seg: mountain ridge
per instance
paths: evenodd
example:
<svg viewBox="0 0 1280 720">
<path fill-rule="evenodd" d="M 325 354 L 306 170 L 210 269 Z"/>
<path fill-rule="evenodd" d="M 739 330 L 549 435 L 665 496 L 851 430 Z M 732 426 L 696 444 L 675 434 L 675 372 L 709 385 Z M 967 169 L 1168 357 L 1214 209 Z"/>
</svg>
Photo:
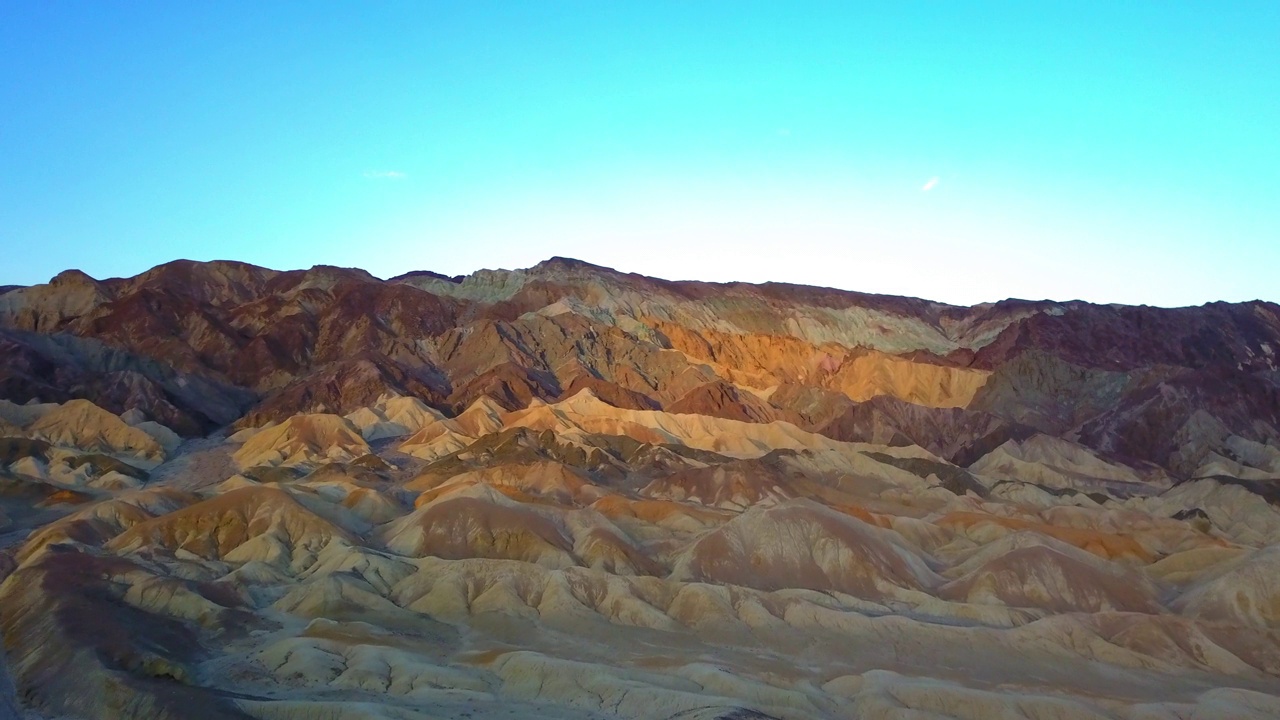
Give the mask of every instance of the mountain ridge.
<svg viewBox="0 0 1280 720">
<path fill-rule="evenodd" d="M 349 412 L 388 392 L 417 395 L 441 412 L 455 413 L 485 395 L 510 408 L 562 398 L 567 388 L 592 384 L 629 405 L 665 407 L 716 381 L 733 387 L 708 411 L 732 417 L 772 417 L 792 410 L 742 396 L 790 383 L 837 391 L 857 404 L 884 395 L 929 408 L 967 407 L 1045 432 L 1083 438 L 1090 446 L 1185 473 L 1212 450 L 1197 447 L 1190 462 L 1172 458 L 1178 448 L 1133 436 L 1135 425 L 1156 422 L 1151 413 L 1174 415 L 1158 422 L 1173 432 L 1203 410 L 1249 441 L 1267 441 L 1280 421 L 1274 402 L 1245 400 L 1270 395 L 1280 347 L 1280 306 L 1270 303 L 1213 303 L 1188 309 L 1009 300 L 966 308 L 923 300 L 779 283 L 713 283 L 661 280 L 556 256 L 524 270 L 486 270 L 451 278 L 423 270 L 381 281 L 363 270 L 323 266 L 283 272 L 234 261 L 173 261 L 129 278 L 96 280 L 79 271 L 64 271 L 47 284 L 16 289 L 0 297 L 0 325 L 13 331 L 91 339 L 256 398 L 241 414 L 260 424 L 305 411 Z M 93 379 L 72 392 L 124 412 L 131 401 L 150 416 L 166 415 L 190 436 L 227 415 L 196 408 L 191 420 L 176 420 L 171 390 L 154 399 L 109 399 Z M 9 360 L 2 379 L 20 402 L 40 397 L 41 378 L 55 372 L 59 363 L 10 334 L 32 361 Z M 1207 403 L 1203 385 L 1226 388 L 1244 404 Z"/>
<path fill-rule="evenodd" d="M 526 269 L 448 277 L 422 270 L 383 281 L 364 271 L 326 266 L 282 272 L 238 262 L 171 262 L 130 278 L 97 280 L 77 271 L 0 295 L 0 624 L 8 669 L 24 711 L 92 718 L 476 717 L 807 720 L 924 717 L 1101 720 L 1280 716 L 1280 590 L 1273 577 L 1280 549 L 1280 308 L 1263 302 L 1178 309 L 1021 301 L 964 306 L 785 284 L 671 282 L 557 257 Z"/>
</svg>

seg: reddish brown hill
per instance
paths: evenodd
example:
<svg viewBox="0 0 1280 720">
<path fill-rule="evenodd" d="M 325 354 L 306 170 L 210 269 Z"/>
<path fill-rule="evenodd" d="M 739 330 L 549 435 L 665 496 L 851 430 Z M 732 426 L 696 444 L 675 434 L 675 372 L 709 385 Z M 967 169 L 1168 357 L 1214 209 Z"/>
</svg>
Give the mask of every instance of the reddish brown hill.
<svg viewBox="0 0 1280 720">
<path fill-rule="evenodd" d="M 1275 369 L 1276 341 L 1280 336 L 1280 306 L 1266 302 L 1232 303 L 1211 303 L 1200 307 L 1168 308 L 1094 305 L 1074 302 L 1065 312 L 1036 314 L 1006 328 L 995 341 L 978 351 L 973 366 L 994 369 L 1025 350 L 1038 349 L 1082 367 L 1127 371 L 1154 365 L 1176 365 L 1193 368 L 1228 366 L 1247 371 Z M 1273 348 L 1269 354 L 1263 345 Z"/>
<path fill-rule="evenodd" d="M 971 459 L 1025 428 L 1069 438 L 1119 456 L 1159 462 L 1182 472 L 1231 433 L 1260 442 L 1280 436 L 1276 398 L 1280 391 L 1280 306 L 1263 302 L 1170 309 L 1011 300 L 966 308 L 919 300 L 781 284 L 675 282 L 638 276 L 559 257 L 524 270 L 488 271 L 453 278 L 422 271 L 383 282 L 361 270 L 327 267 L 281 272 L 234 262 L 173 261 L 131 278 L 100 280 L 69 270 L 46 284 L 0 294 L 1 395 L 12 400 L 86 398 L 118 413 L 133 407 L 189 436 L 247 415 L 241 424 L 259 424 L 303 411 L 349 412 L 387 392 L 415 396 L 450 414 L 486 397 L 509 410 L 537 400 L 554 402 L 587 388 L 617 407 L 706 414 L 760 422 L 784 419 L 837 439 L 918 444 L 945 457 Z"/>
<path fill-rule="evenodd" d="M 662 409 L 659 403 L 647 395 L 586 374 L 575 376 L 564 389 L 556 401 L 567 399 L 576 395 L 583 390 L 590 390 L 601 400 L 613 406 L 625 409 L 642 410 L 657 410 Z"/>
<path fill-rule="evenodd" d="M 718 380 L 697 387 L 666 407 L 666 412 L 707 415 L 746 422 L 766 423 L 778 420 L 784 420 L 795 423 L 800 420 L 799 415 L 773 406 L 750 392 L 743 390 L 724 380 Z"/>
</svg>

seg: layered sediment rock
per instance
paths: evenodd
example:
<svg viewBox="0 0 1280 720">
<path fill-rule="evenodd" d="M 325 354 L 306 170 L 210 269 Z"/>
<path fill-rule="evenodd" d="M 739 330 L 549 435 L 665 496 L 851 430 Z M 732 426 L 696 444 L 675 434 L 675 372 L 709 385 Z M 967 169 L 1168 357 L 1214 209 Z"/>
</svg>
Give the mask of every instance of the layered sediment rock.
<svg viewBox="0 0 1280 720">
<path fill-rule="evenodd" d="M 0 297 L 0 527 L 13 546 L 0 557 L 0 622 L 9 674 L 27 710 L 52 716 L 131 718 L 918 718 L 1271 718 L 1280 716 L 1280 509 L 1279 308 L 1265 303 L 1162 309 L 1009 301 L 972 308 L 792 285 L 674 283 L 558 258 L 531 268 L 450 278 L 420 272 L 385 281 L 359 271 L 325 267 L 286 273 L 235 263 L 170 263 L 133 278 L 96 280 L 76 271 Z"/>
</svg>

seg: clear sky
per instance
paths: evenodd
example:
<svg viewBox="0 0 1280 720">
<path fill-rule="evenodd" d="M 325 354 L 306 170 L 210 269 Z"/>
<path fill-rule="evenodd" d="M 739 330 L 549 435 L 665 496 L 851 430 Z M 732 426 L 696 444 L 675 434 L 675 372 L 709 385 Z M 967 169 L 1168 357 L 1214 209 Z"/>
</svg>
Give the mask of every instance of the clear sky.
<svg viewBox="0 0 1280 720">
<path fill-rule="evenodd" d="M 796 282 L 971 303 L 1012 296 L 1168 305 L 1261 298 L 1280 302 L 1280 2 L 893 2 L 861 3 L 641 2 L 58 2 L 0 0 L 0 283 L 39 283 L 70 266 L 100 277 L 131 275 L 171 258 L 237 259 L 282 269 L 324 264 L 358 266 L 384 277 L 419 268 L 454 274 L 486 267 L 524 267 L 556 254 L 666 278 Z"/>
</svg>

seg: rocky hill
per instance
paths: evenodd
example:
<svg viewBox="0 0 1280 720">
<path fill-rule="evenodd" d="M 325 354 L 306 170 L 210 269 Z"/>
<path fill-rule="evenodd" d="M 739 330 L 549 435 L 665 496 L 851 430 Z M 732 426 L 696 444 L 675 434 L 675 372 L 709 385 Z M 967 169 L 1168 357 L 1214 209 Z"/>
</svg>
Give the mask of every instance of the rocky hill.
<svg viewBox="0 0 1280 720">
<path fill-rule="evenodd" d="M 421 271 L 382 281 L 362 271 L 327 267 L 285 273 L 233 262 L 165 264 L 133 278 L 100 280 L 69 270 L 46 284 L 0 292 L 0 521 L 5 541 L 0 619 L 9 674 L 26 709 L 51 716 L 155 718 L 1082 718 L 1280 718 L 1280 584 L 1274 578 L 1280 527 L 1280 305 L 1261 302 L 1170 309 L 1013 300 L 971 307 L 802 286 L 669 282 L 555 257 L 532 268 L 449 277 Z"/>
</svg>

